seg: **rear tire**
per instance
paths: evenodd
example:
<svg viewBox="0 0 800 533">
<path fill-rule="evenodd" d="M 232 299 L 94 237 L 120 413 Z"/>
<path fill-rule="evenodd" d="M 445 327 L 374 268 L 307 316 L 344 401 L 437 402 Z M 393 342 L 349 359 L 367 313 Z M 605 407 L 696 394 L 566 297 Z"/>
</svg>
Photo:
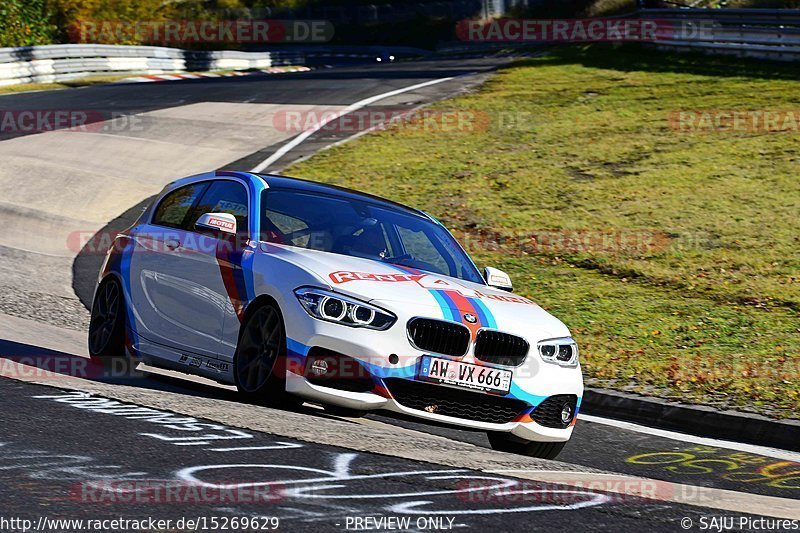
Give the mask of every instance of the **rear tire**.
<svg viewBox="0 0 800 533">
<path fill-rule="evenodd" d="M 93 301 L 89 328 L 88 345 L 90 356 L 102 358 L 120 358 L 126 356 L 125 330 L 126 311 L 124 301 L 124 295 L 120 283 L 114 278 L 109 278 L 101 283 L 96 293 Z"/>
<path fill-rule="evenodd" d="M 277 306 L 271 303 L 265 303 L 250 314 L 241 330 L 234 360 L 234 379 L 239 392 L 245 400 L 251 403 L 287 408 L 298 408 L 303 401 L 286 393 L 285 373 L 287 348 L 283 318 Z"/>
<path fill-rule="evenodd" d="M 545 459 L 555 459 L 565 446 L 567 442 L 547 442 L 525 441 L 519 440 L 507 433 L 502 433 L 490 432 L 488 435 L 492 449 L 516 454 Z"/>
</svg>

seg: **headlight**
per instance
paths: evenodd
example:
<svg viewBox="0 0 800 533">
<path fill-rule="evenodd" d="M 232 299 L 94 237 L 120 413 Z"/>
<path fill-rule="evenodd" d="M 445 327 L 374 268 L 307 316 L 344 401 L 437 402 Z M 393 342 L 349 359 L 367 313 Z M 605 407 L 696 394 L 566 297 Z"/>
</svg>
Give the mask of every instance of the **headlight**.
<svg viewBox="0 0 800 533">
<path fill-rule="evenodd" d="M 294 291 L 297 298 L 306 311 L 314 318 L 353 327 L 362 327 L 379 330 L 386 330 L 396 321 L 396 317 L 387 311 L 358 300 L 325 290 L 311 287 L 301 287 Z"/>
<path fill-rule="evenodd" d="M 567 367 L 574 367 L 578 365 L 579 352 L 577 344 L 570 336 L 565 338 L 549 339 L 541 341 L 537 345 L 539 353 L 542 359 L 547 362 Z"/>
</svg>

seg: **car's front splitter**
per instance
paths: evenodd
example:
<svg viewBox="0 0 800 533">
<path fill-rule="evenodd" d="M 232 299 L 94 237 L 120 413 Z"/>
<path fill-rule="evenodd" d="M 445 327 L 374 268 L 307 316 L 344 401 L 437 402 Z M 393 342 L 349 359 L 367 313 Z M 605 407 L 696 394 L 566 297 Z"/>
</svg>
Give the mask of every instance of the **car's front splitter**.
<svg viewBox="0 0 800 533">
<path fill-rule="evenodd" d="M 371 391 L 355 392 L 326 386 L 309 381 L 304 375 L 305 361 L 297 358 L 295 353 L 294 359 L 290 360 L 286 377 L 286 391 L 312 401 L 351 409 L 372 411 L 383 410 L 401 414 L 411 417 L 462 428 L 493 432 L 501 432 L 510 433 L 524 440 L 547 442 L 561 442 L 569 440 L 574 426 L 575 420 L 566 428 L 552 428 L 539 424 L 531 418 L 531 413 L 541 402 L 535 405 L 527 404 L 512 421 L 501 423 L 494 423 L 451 416 L 423 409 L 413 409 L 399 402 L 392 395 L 384 379 L 407 379 L 414 382 L 414 372 L 395 372 L 391 378 L 380 377 L 373 374 L 374 387 Z M 434 385 L 425 385 L 431 387 L 447 387 Z"/>
</svg>

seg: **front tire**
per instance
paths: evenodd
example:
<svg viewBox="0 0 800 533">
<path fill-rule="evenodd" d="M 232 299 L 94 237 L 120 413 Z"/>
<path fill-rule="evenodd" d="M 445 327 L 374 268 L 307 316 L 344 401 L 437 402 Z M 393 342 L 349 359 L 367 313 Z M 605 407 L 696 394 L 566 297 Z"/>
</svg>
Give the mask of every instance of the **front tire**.
<svg viewBox="0 0 800 533">
<path fill-rule="evenodd" d="M 247 319 L 241 331 L 234 360 L 234 379 L 239 393 L 250 403 L 290 408 L 295 408 L 302 404 L 302 401 L 288 394 L 285 389 L 285 367 L 287 348 L 284 322 L 278 307 L 271 303 L 266 303 L 256 309 Z"/>
<path fill-rule="evenodd" d="M 546 442 L 524 441 L 520 440 L 513 436 L 506 433 L 489 432 L 488 435 L 490 444 L 492 449 L 516 454 L 545 459 L 555 459 L 565 446 L 567 442 Z"/>
<path fill-rule="evenodd" d="M 102 282 L 97 291 L 93 302 L 89 327 L 88 346 L 90 356 L 103 358 L 124 357 L 126 353 L 125 340 L 125 324 L 126 314 L 124 302 L 124 295 L 120 283 L 113 277 Z"/>
</svg>

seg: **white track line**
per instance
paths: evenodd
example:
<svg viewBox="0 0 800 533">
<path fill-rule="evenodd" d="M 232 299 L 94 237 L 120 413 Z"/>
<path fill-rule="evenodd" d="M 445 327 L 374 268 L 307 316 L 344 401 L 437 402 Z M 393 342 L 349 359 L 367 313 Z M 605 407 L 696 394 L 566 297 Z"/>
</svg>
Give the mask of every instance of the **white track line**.
<svg viewBox="0 0 800 533">
<path fill-rule="evenodd" d="M 800 453 L 768 447 L 702 437 L 665 430 L 647 427 L 632 423 L 582 414 L 578 414 L 579 420 L 611 426 L 621 429 L 637 432 L 684 442 L 723 448 L 766 456 L 784 460 L 800 462 Z"/>
<path fill-rule="evenodd" d="M 340 112 L 333 115 L 317 124 L 313 127 L 303 132 L 294 138 L 275 152 L 268 158 L 252 169 L 251 172 L 262 172 L 272 164 L 277 161 L 287 153 L 299 145 L 330 122 L 336 120 L 342 116 L 367 106 L 377 101 L 410 91 L 451 80 L 454 77 L 447 77 L 417 84 L 403 88 L 376 95 L 354 103 L 348 106 Z"/>
</svg>

